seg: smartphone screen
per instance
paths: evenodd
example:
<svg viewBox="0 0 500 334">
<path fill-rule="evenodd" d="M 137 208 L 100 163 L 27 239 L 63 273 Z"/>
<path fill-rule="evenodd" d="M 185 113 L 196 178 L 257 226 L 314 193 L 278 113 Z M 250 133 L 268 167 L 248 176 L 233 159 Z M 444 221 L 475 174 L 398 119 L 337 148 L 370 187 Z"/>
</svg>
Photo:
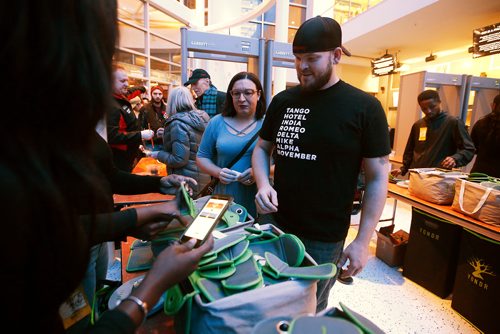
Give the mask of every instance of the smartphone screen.
<svg viewBox="0 0 500 334">
<path fill-rule="evenodd" d="M 181 243 L 185 242 L 192 238 L 197 240 L 195 247 L 197 247 L 204 242 L 223 216 L 229 205 L 232 200 L 232 196 L 218 195 L 213 195 L 206 203 L 190 225 L 188 227 L 180 239 Z"/>
</svg>

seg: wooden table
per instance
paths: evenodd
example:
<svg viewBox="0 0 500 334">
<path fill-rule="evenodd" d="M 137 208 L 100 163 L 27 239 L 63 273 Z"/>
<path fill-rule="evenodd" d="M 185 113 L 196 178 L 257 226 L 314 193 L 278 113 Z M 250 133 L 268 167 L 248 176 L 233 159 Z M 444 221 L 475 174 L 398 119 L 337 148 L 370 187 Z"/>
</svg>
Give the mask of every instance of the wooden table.
<svg viewBox="0 0 500 334">
<path fill-rule="evenodd" d="M 128 195 L 124 195 L 114 194 L 113 196 L 114 204 L 117 206 L 125 206 L 139 204 L 148 204 L 169 201 L 176 197 L 172 195 L 167 195 L 159 193 L 145 193 L 147 194 Z"/>
<path fill-rule="evenodd" d="M 500 242 L 500 226 L 491 225 L 462 214 L 452 209 L 450 205 L 440 205 L 432 203 L 410 195 L 408 189 L 400 187 L 395 184 L 389 183 L 388 190 L 388 196 L 406 203 L 423 211 L 431 214 L 437 217 L 444 219 L 487 237 Z"/>
</svg>

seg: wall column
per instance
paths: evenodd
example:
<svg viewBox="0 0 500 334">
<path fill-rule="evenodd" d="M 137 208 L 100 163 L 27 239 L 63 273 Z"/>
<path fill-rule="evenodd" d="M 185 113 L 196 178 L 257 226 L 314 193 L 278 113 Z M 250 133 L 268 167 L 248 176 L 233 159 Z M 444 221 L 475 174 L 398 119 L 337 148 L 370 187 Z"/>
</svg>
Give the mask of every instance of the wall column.
<svg viewBox="0 0 500 334">
<path fill-rule="evenodd" d="M 275 41 L 279 42 L 288 43 L 288 32 L 289 10 L 289 0 L 276 0 L 276 22 L 275 37 Z M 282 91 L 286 88 L 287 76 L 287 72 L 286 68 L 273 68 L 274 73 L 273 88 L 272 96 Z"/>
</svg>

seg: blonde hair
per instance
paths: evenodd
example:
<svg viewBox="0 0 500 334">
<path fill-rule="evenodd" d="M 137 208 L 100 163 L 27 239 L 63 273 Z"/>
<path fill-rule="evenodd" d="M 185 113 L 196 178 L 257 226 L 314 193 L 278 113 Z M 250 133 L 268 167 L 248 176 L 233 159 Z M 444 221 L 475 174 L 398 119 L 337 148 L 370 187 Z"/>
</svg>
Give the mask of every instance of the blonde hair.
<svg viewBox="0 0 500 334">
<path fill-rule="evenodd" d="M 183 112 L 187 111 L 196 110 L 193 97 L 190 91 L 187 87 L 183 86 L 179 86 L 169 91 L 167 102 L 167 113 L 169 117 L 179 112 Z"/>
</svg>

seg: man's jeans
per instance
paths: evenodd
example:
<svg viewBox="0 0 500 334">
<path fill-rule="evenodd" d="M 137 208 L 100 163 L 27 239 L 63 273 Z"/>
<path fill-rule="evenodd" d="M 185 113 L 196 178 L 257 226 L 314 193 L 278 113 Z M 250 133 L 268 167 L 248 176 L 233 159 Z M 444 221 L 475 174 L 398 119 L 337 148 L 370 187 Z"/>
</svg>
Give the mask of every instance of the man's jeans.
<svg viewBox="0 0 500 334">
<path fill-rule="evenodd" d="M 336 264 L 342 253 L 344 244 L 344 240 L 337 242 L 324 242 L 307 239 L 300 237 L 305 246 L 307 252 L 318 264 L 329 263 Z M 335 276 L 327 280 L 319 280 L 317 286 L 317 305 L 316 312 L 322 311 L 327 307 L 330 290 L 335 282 L 338 275 L 338 271 Z"/>
</svg>

